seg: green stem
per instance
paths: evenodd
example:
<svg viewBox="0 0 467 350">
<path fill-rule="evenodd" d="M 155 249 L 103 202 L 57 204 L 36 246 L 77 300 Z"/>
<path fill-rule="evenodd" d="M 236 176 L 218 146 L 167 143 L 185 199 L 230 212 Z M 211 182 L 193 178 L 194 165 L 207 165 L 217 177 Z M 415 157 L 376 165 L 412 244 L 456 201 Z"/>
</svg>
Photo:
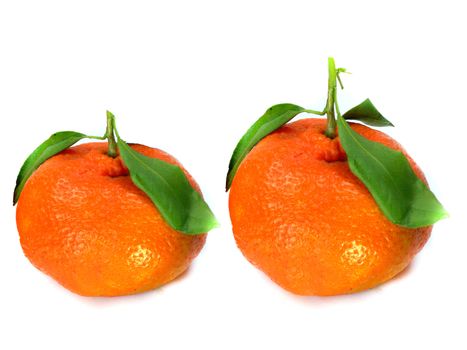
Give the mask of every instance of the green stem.
<svg viewBox="0 0 467 350">
<path fill-rule="evenodd" d="M 113 158 L 117 157 L 118 154 L 117 149 L 117 144 L 115 138 L 115 130 L 114 115 L 109 111 L 107 111 L 107 127 L 105 137 L 107 138 L 108 142 L 108 153 L 107 151 L 108 156 L 112 157 Z"/>
<path fill-rule="evenodd" d="M 334 60 L 331 56 L 328 59 L 328 70 L 329 74 L 328 81 L 328 95 L 325 109 L 327 117 L 327 124 L 325 132 L 326 136 L 332 139 L 336 137 L 336 125 L 335 110 L 337 78 L 337 73 Z"/>
<path fill-rule="evenodd" d="M 334 100 L 335 110 L 338 117 L 341 117 L 341 115 L 338 104 L 337 99 L 337 91 L 335 91 Z"/>
</svg>

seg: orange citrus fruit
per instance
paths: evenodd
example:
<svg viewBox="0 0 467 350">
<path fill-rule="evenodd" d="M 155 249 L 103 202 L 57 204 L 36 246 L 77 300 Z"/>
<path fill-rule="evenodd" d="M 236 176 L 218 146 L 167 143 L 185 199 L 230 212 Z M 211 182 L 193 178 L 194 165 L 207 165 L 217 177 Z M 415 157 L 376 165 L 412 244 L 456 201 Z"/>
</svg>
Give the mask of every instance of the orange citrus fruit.
<svg viewBox="0 0 467 350">
<path fill-rule="evenodd" d="M 405 228 L 391 223 L 382 213 L 370 193 L 361 181 L 350 171 L 345 154 L 338 137 L 331 139 L 325 136 L 326 119 L 304 119 L 283 126 L 259 142 L 243 160 L 233 180 L 230 191 L 229 206 L 234 235 L 237 245 L 248 260 L 286 290 L 301 295 L 335 295 L 355 292 L 374 287 L 392 278 L 406 268 L 416 253 L 420 251 L 430 236 L 432 226 L 414 229 Z M 351 124 L 352 129 L 370 140 L 381 143 L 406 155 L 417 176 L 426 182 L 420 169 L 396 141 L 383 133 L 359 124 Z"/>
<path fill-rule="evenodd" d="M 44 162 L 28 180 L 20 196 L 17 209 L 17 225 L 23 250 L 33 265 L 73 292 L 87 296 L 113 296 L 131 294 L 153 289 L 172 280 L 184 272 L 203 247 L 207 235 L 185 235 L 171 228 L 164 220 L 148 196 L 134 185 L 120 157 L 112 158 L 107 155 L 107 142 L 82 144 L 63 151 Z M 130 145 L 133 149 L 149 157 L 157 158 L 179 166 L 183 169 L 193 187 L 199 191 L 199 188 L 193 179 L 173 157 L 162 151 L 141 145 Z"/>
</svg>

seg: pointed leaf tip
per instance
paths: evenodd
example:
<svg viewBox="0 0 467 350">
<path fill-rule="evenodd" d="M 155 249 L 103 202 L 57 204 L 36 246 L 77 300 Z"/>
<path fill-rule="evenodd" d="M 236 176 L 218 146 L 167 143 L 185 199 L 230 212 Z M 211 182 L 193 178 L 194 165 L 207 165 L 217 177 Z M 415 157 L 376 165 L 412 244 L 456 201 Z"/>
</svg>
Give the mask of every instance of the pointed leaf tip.
<svg viewBox="0 0 467 350">
<path fill-rule="evenodd" d="M 376 108 L 370 100 L 371 99 L 367 99 L 343 114 L 343 118 L 347 120 L 357 120 L 371 126 L 381 127 L 388 126 L 394 126 L 391 122 L 384 117 Z"/>
<path fill-rule="evenodd" d="M 87 136 L 83 134 L 72 131 L 64 131 L 62 132 L 58 132 L 52 135 L 31 153 L 23 164 L 17 177 L 13 198 L 13 205 L 16 204 L 23 188 L 29 178 L 38 167 L 48 159 L 71 146 Z"/>
<path fill-rule="evenodd" d="M 234 150 L 229 163 L 229 168 L 226 179 L 226 192 L 228 191 L 232 183 L 234 177 L 242 161 L 256 144 L 268 135 L 289 121 L 297 115 L 307 110 L 295 104 L 283 103 L 285 104 L 278 104 L 271 107 L 250 127 L 240 140 Z"/>
</svg>

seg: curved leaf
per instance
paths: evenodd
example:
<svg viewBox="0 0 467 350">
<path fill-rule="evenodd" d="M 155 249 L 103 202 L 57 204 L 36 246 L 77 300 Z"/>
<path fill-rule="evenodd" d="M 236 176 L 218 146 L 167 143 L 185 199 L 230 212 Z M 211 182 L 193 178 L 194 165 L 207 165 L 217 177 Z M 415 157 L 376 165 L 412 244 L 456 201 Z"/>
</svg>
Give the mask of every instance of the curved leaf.
<svg viewBox="0 0 467 350">
<path fill-rule="evenodd" d="M 358 120 L 368 125 L 373 126 L 381 127 L 382 126 L 395 126 L 380 113 L 369 99 L 366 100 L 351 109 L 343 114 L 343 118 L 347 120 Z"/>
<path fill-rule="evenodd" d="M 449 215 L 431 191 L 416 175 L 412 169 L 409 162 L 402 152 L 391 149 L 382 144 L 368 140 L 353 130 L 340 115 L 337 120 L 339 139 L 347 155 L 349 166 L 351 170 L 365 185 L 386 217 L 392 222 L 405 227 L 414 228 L 428 226 Z"/>
<path fill-rule="evenodd" d="M 132 149 L 129 145 L 119 138 L 117 142 L 120 154 L 125 164 L 129 170 L 130 176 L 134 184 L 148 195 L 168 224 L 173 228 L 187 234 L 200 234 L 205 233 L 218 226 L 217 221 L 212 212 L 202 197 L 190 184 L 187 178 L 181 168 L 158 159 L 148 157 Z"/>
<path fill-rule="evenodd" d="M 65 131 L 63 132 L 58 132 L 54 134 L 33 151 L 33 152 L 26 160 L 23 164 L 17 177 L 13 200 L 13 206 L 17 203 L 21 192 L 27 180 L 32 174 L 44 161 L 74 144 L 87 136 L 83 134 L 71 131 Z"/>
<path fill-rule="evenodd" d="M 253 147 L 263 138 L 283 125 L 299 114 L 307 110 L 297 105 L 285 103 L 272 106 L 252 125 L 238 143 L 233 153 L 229 163 L 229 168 L 226 181 L 226 190 L 229 190 L 236 172 L 242 161 Z"/>
</svg>

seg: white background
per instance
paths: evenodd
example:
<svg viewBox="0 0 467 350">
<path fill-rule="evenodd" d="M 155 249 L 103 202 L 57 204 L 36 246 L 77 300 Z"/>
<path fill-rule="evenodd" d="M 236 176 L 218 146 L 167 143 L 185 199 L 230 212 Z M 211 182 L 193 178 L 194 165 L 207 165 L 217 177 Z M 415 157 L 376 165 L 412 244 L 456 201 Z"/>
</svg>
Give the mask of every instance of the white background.
<svg viewBox="0 0 467 350">
<path fill-rule="evenodd" d="M 132 348 L 177 349 L 400 349 L 410 348 L 466 349 L 467 279 L 466 268 L 465 157 L 467 60 L 465 38 L 467 27 L 462 1 L 370 1 L 192 1 L 0 1 L 0 147 L 1 151 L 0 194 L 0 349 L 128 349 Z M 319 110 L 325 105 L 327 58 L 330 54 L 353 74 L 344 77 L 345 91 L 339 92 L 341 109 L 346 110 L 369 96 L 384 115 L 397 126 L 388 132 L 401 142 L 424 170 L 432 188 L 452 216 L 436 225 L 431 239 L 406 273 L 391 282 L 367 292 L 341 297 L 297 297 L 280 289 L 246 261 L 236 247 L 231 231 L 226 195 L 223 190 L 228 160 L 239 137 L 270 105 L 287 101 Z M 116 298 L 86 298 L 74 295 L 34 268 L 22 254 L 15 225 L 15 208 L 10 204 L 16 175 L 25 157 L 54 131 L 72 130 L 99 135 L 105 131 L 105 109 L 115 112 L 120 133 L 126 140 L 164 149 L 177 157 L 195 177 L 223 226 L 209 234 L 206 246 L 187 274 L 167 286 L 145 294 Z"/>
</svg>

